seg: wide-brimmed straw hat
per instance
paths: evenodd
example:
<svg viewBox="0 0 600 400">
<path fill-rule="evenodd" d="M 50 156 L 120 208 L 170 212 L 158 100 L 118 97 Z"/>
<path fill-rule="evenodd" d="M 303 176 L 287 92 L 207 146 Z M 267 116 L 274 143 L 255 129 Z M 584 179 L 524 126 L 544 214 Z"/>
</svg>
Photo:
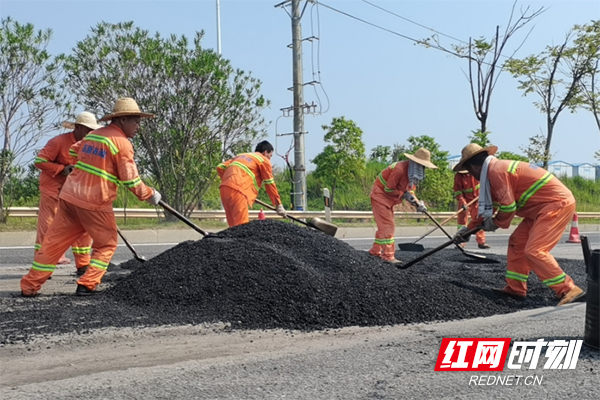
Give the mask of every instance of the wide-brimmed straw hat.
<svg viewBox="0 0 600 400">
<path fill-rule="evenodd" d="M 464 169 L 464 163 L 476 155 L 486 151 L 490 155 L 496 154 L 498 147 L 493 145 L 483 148 L 479 145 L 475 143 L 470 143 L 462 149 L 460 162 L 454 166 L 453 171 L 460 171 Z"/>
<path fill-rule="evenodd" d="M 155 114 L 144 113 L 140 111 L 139 107 L 134 99 L 130 98 L 119 98 L 116 102 L 114 106 L 112 114 L 106 115 L 98 121 L 104 121 L 111 120 L 114 118 L 122 116 L 138 116 L 142 118 L 153 118 Z"/>
<path fill-rule="evenodd" d="M 90 112 L 84 111 L 77 116 L 75 122 L 65 121 L 62 124 L 63 127 L 69 129 L 74 129 L 76 125 L 82 125 L 89 128 L 93 130 L 101 128 L 103 126 L 98 124 L 94 115 Z"/>
<path fill-rule="evenodd" d="M 438 168 L 435 164 L 431 163 L 431 155 L 430 151 L 424 148 L 419 148 L 413 155 L 406 153 L 403 154 L 411 160 L 415 162 L 428 168 L 436 169 Z"/>
</svg>

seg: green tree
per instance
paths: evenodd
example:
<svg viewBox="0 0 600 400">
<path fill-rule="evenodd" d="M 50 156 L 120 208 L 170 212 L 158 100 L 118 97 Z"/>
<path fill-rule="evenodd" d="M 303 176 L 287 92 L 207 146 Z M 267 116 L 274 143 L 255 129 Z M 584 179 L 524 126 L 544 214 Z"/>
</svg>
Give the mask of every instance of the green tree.
<svg viewBox="0 0 600 400">
<path fill-rule="evenodd" d="M 326 132 L 324 136 L 324 140 L 327 144 L 321 153 L 319 153 L 312 161 L 316 166 L 314 173 L 315 177 L 319 179 L 331 188 L 331 208 L 334 209 L 335 205 L 335 192 L 337 188 L 343 187 L 354 178 L 360 175 L 364 169 L 366 160 L 365 153 L 365 146 L 362 140 L 363 131 L 351 120 L 346 120 L 344 116 L 333 119 L 330 125 L 323 125 L 322 127 Z"/>
<path fill-rule="evenodd" d="M 503 152 L 499 152 L 495 155 L 497 159 L 507 160 L 529 162 L 529 159 L 525 156 L 510 152 L 506 151 L 501 151 Z"/>
<path fill-rule="evenodd" d="M 591 25 L 575 26 L 566 36 L 562 44 L 554 46 L 547 46 L 545 50 L 537 55 L 531 55 L 523 59 L 509 59 L 503 66 L 516 78 L 520 78 L 518 87 L 524 91 L 524 96 L 535 92 L 542 100 L 533 104 L 546 116 L 546 139 L 544 155 L 542 162 L 543 167 L 547 168 L 550 157 L 552 139 L 556 122 L 560 114 L 567 109 L 573 112 L 583 104 L 581 94 L 583 79 L 593 71 L 600 56 L 600 25 L 598 21 L 593 21 Z"/>
<path fill-rule="evenodd" d="M 549 162 L 552 158 L 552 156 L 546 153 L 547 146 L 546 145 L 546 137 L 540 134 L 534 136 L 529 138 L 529 147 L 519 147 L 524 152 L 526 157 L 529 161 L 531 163 L 540 165 L 541 164 Z"/>
<path fill-rule="evenodd" d="M 172 206 L 187 216 L 198 205 L 216 177 L 216 167 L 221 161 L 241 152 L 251 150 L 252 143 L 265 134 L 264 121 L 259 112 L 269 104 L 260 93 L 261 82 L 239 69 L 235 69 L 228 60 L 201 46 L 202 32 L 197 32 L 191 45 L 185 36 L 171 35 L 165 38 L 133 26 L 133 22 L 114 24 L 102 22 L 91 29 L 90 35 L 76 44 L 73 54 L 65 57 L 66 85 L 88 109 L 97 111 L 99 115 L 110 112 L 117 97 L 132 97 L 137 101 L 141 109 L 155 113 L 157 118 L 145 120 L 136 138 L 136 157 L 141 173 L 154 183 Z"/>
<path fill-rule="evenodd" d="M 489 138 L 490 132 L 483 132 L 479 130 L 475 131 L 471 131 L 473 135 L 468 137 L 470 141 L 470 143 L 475 143 L 481 146 L 482 147 L 487 147 L 491 145 L 491 141 Z"/>
<path fill-rule="evenodd" d="M 421 182 L 417 188 L 417 197 L 423 200 L 431 206 L 439 208 L 446 208 L 453 200 L 453 174 L 449 167 L 447 159 L 450 153 L 440 150 L 440 145 L 436 142 L 434 138 L 426 135 L 416 137 L 412 136 L 406 140 L 409 144 L 406 148 L 406 153 L 413 154 L 421 147 L 425 148 L 431 152 L 431 162 L 436 165 L 439 169 L 426 169 L 425 179 Z M 408 159 L 402 154 L 400 160 Z"/>
<path fill-rule="evenodd" d="M 60 76 L 60 62 L 46 51 L 52 36 L 52 30 L 36 30 L 32 24 L 21 24 L 9 18 L 0 21 L 0 109 L 0 128 L 2 132 L 2 147 L 0 147 L 0 223 L 6 222 L 8 204 L 4 188 L 14 174 L 20 171 L 18 167 L 27 156 L 34 157 L 33 148 L 43 137 L 57 127 L 58 120 L 63 117 L 69 106 L 66 96 L 59 86 Z"/>
<path fill-rule="evenodd" d="M 392 152 L 390 146 L 387 146 L 379 145 L 374 148 L 371 151 L 369 158 L 370 161 L 375 161 L 385 163 L 389 163 L 391 158 Z"/>
</svg>

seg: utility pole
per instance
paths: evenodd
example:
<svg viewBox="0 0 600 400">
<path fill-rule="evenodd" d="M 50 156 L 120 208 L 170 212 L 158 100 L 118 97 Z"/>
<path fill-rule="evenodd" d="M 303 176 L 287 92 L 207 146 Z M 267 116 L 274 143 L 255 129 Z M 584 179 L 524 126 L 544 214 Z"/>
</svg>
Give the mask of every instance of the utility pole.
<svg viewBox="0 0 600 400">
<path fill-rule="evenodd" d="M 305 108 L 310 107 L 304 104 L 303 93 L 302 42 L 301 18 L 305 8 L 310 0 L 306 0 L 305 7 L 301 10 L 300 4 L 302 0 L 287 0 L 275 6 L 285 8 L 285 6 L 291 3 L 291 13 L 286 9 L 292 20 L 292 42 L 293 84 L 291 89 L 293 90 L 293 106 L 282 109 L 284 112 L 293 110 L 294 161 L 294 176 L 292 193 L 293 205 L 293 209 L 301 211 L 306 210 L 306 177 L 304 136 L 306 133 L 304 130 L 304 116 Z"/>
</svg>

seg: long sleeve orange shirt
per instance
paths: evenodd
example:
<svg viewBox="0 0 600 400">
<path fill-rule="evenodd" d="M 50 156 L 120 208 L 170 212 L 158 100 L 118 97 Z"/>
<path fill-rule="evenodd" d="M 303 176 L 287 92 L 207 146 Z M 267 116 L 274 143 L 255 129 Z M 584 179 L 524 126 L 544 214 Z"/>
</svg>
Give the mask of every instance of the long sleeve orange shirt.
<svg viewBox="0 0 600 400">
<path fill-rule="evenodd" d="M 454 177 L 454 185 L 453 190 L 459 206 L 465 205 L 467 204 L 479 195 L 479 191 L 480 185 L 478 181 L 471 175 L 467 173 L 456 173 Z"/>
<path fill-rule="evenodd" d="M 69 150 L 72 145 L 76 143 L 75 137 L 72 131 L 57 136 L 49 140 L 42 150 L 38 154 L 34 162 L 35 167 L 41 170 L 39 182 L 40 192 L 55 198 L 57 198 L 67 178 L 62 172 L 66 166 L 75 164 L 76 160 L 70 155 Z"/>
<path fill-rule="evenodd" d="M 222 182 L 220 186 L 227 186 L 240 192 L 246 196 L 249 207 L 253 204 L 263 183 L 265 184 L 265 189 L 274 207 L 282 203 L 273 177 L 272 166 L 269 159 L 257 152 L 252 153 L 242 153 L 233 158 L 218 165 L 217 170 Z"/>
<path fill-rule="evenodd" d="M 495 217 L 496 225 L 501 228 L 508 228 L 515 215 L 525 218 L 534 219 L 542 209 L 549 211 L 562 208 L 566 205 L 573 204 L 575 200 L 570 190 L 549 172 L 535 165 L 523 162 L 493 159 L 490 163 L 487 174 L 490 184 L 491 193 L 494 209 L 498 211 Z M 469 223 L 468 227 L 471 229 L 482 223 L 482 218 L 480 217 Z"/>
<path fill-rule="evenodd" d="M 385 195 L 394 200 L 394 204 L 399 204 L 402 200 L 401 196 L 407 191 L 414 192 L 415 187 L 411 185 L 408 176 L 409 161 L 399 161 L 390 165 L 379 174 L 374 184 L 374 186 L 382 191 Z"/>
<path fill-rule="evenodd" d="M 118 186 L 123 185 L 136 195 L 141 200 L 146 200 L 154 194 L 154 190 L 145 185 L 141 180 L 134 159 L 133 146 L 120 128 L 112 124 L 89 133 L 83 140 L 72 147 L 71 151 L 77 154 L 77 162 L 73 171 L 69 176 L 60 194 L 60 198 L 82 208 L 95 211 L 112 211 L 112 203 L 116 199 Z"/>
</svg>

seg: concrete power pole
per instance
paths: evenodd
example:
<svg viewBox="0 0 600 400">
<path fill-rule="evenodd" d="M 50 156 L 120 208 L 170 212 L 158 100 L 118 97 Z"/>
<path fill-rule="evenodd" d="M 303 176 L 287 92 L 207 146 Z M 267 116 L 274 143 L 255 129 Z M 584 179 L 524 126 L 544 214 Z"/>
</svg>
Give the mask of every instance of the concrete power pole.
<svg viewBox="0 0 600 400">
<path fill-rule="evenodd" d="M 221 39 L 220 18 L 220 0 L 216 0 L 216 5 L 217 31 L 217 51 L 218 55 L 221 55 Z"/>
<path fill-rule="evenodd" d="M 302 54 L 302 38 L 300 0 L 292 0 L 292 40 L 293 62 L 293 114 L 294 156 L 294 171 L 293 196 L 295 209 L 302 211 L 306 210 L 306 179 L 305 156 L 304 134 L 303 83 Z"/>
</svg>

